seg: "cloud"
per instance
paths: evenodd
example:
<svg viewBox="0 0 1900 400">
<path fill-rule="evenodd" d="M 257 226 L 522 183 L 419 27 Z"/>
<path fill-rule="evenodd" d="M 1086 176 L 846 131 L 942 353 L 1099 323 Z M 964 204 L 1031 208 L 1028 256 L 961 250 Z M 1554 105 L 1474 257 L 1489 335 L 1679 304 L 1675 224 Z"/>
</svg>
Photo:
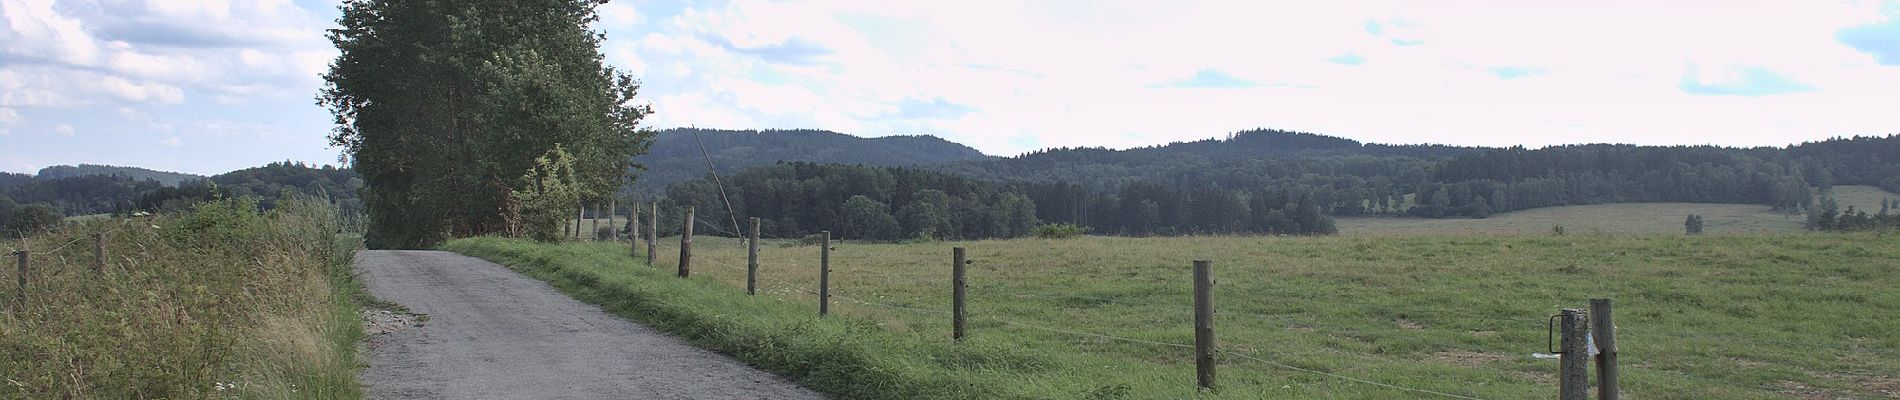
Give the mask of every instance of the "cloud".
<svg viewBox="0 0 1900 400">
<path fill-rule="evenodd" d="M 1534 76 L 1543 75 L 1547 72 L 1544 68 L 1538 67 L 1516 67 L 1502 66 L 1500 67 L 1494 67 L 1486 68 L 1487 71 L 1500 78 L 1505 79 L 1514 79 Z"/>
<path fill-rule="evenodd" d="M 159 140 L 155 143 L 171 147 L 180 147 L 182 143 L 182 139 L 178 136 L 174 135 L 164 139 Z"/>
<path fill-rule="evenodd" d="M 1873 55 L 1880 64 L 1900 66 L 1900 6 L 1893 6 L 1889 10 L 1884 21 L 1857 26 L 1841 30 L 1835 35 L 1839 42 L 1865 53 Z"/>
<path fill-rule="evenodd" d="M 13 127 L 17 126 L 24 121 L 24 118 L 19 114 L 17 110 L 10 108 L 0 107 L 0 136 L 10 135 Z"/>
<path fill-rule="evenodd" d="M 743 46 L 736 44 L 724 37 L 714 34 L 701 34 L 699 39 L 733 52 L 757 57 L 769 63 L 800 65 L 812 65 L 821 63 L 824 57 L 833 54 L 831 50 L 820 44 L 797 37 L 788 38 L 781 42 L 749 46 Z"/>
<path fill-rule="evenodd" d="M 1367 20 L 1364 24 L 1364 31 L 1376 37 L 1382 38 L 1392 44 L 1400 46 L 1415 46 L 1424 44 L 1423 37 L 1426 33 L 1426 29 L 1421 25 L 1406 19 L 1393 18 L 1384 21 L 1374 20 Z"/>
<path fill-rule="evenodd" d="M 1364 57 L 1356 53 L 1348 52 L 1337 56 L 1326 58 L 1324 61 L 1335 64 L 1354 66 L 1362 65 L 1367 61 Z"/>
<path fill-rule="evenodd" d="M 71 137 L 75 136 L 75 129 L 70 125 L 66 123 L 61 123 L 56 125 L 55 132 L 61 136 L 67 137 Z"/>
<path fill-rule="evenodd" d="M 1168 82 L 1158 85 L 1162 87 L 1191 88 L 1248 88 L 1264 86 L 1260 83 L 1236 77 L 1221 71 L 1213 69 L 1201 69 L 1188 78 Z"/>
<path fill-rule="evenodd" d="M 1738 96 L 1764 96 L 1814 91 L 1816 88 L 1765 68 L 1749 66 L 1724 68 L 1710 73 L 1704 73 L 1698 68 L 1692 67 L 1682 76 L 1679 86 L 1682 91 L 1695 95 Z"/>
</svg>

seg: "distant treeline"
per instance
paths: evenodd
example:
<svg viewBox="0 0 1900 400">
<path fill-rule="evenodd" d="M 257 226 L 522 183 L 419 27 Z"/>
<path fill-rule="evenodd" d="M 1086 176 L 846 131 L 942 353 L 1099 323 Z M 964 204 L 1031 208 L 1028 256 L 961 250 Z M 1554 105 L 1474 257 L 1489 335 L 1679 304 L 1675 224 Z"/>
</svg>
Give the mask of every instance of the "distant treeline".
<svg viewBox="0 0 1900 400">
<path fill-rule="evenodd" d="M 262 207 L 271 208 L 283 192 L 326 196 L 347 213 L 361 211 L 361 201 L 357 199 L 357 189 L 361 187 L 361 180 L 351 170 L 327 165 L 319 167 L 293 162 L 280 162 L 204 178 L 186 179 L 171 187 L 151 176 L 123 173 L 140 169 L 117 167 L 83 166 L 48 177 L 0 173 L 0 205 L 43 205 L 66 216 L 98 214 L 125 214 L 142 211 L 152 212 L 182 209 L 201 201 L 219 197 L 230 198 L 249 196 L 259 198 Z M 96 174 L 67 174 L 76 171 L 89 171 Z"/>
</svg>

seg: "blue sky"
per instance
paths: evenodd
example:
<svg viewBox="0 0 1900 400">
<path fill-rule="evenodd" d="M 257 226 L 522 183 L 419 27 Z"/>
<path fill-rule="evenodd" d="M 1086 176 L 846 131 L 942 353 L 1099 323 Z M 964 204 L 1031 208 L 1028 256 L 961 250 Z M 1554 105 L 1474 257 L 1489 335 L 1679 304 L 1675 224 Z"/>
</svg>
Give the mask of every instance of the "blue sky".
<svg viewBox="0 0 1900 400">
<path fill-rule="evenodd" d="M 1003 156 L 1049 146 L 1129 147 L 1206 138 L 1257 127 L 1303 130 L 1377 142 L 1539 146 L 1572 143 L 1779 145 L 1840 135 L 1900 133 L 1900 3 L 1893 1 L 1601 1 L 1597 2 L 1391 1 L 1337 2 L 1132 1 L 940 2 L 879 1 L 615 1 L 602 8 L 606 59 L 644 79 L 644 97 L 658 110 L 649 127 L 820 128 L 860 135 L 934 134 Z M 29 172 L 55 164 L 102 163 L 209 174 L 284 160 L 334 164 L 338 153 L 324 143 L 331 119 L 312 101 L 326 63 L 336 54 L 321 34 L 336 18 L 335 2 L 307 0 L 0 0 L 0 171 Z"/>
</svg>

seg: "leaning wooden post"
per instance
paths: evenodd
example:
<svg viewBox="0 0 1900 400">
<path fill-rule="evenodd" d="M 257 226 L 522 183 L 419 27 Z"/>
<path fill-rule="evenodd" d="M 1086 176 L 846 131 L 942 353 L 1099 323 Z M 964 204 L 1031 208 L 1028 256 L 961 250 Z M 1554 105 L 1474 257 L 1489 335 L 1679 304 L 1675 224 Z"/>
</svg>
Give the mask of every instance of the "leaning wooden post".
<svg viewBox="0 0 1900 400">
<path fill-rule="evenodd" d="M 1618 380 L 1617 351 L 1610 299 L 1591 299 L 1590 304 L 1589 317 L 1591 318 L 1592 336 L 1599 353 L 1596 358 L 1598 400 L 1616 400 L 1620 397 Z"/>
<path fill-rule="evenodd" d="M 829 290 L 830 258 L 830 253 L 832 249 L 830 245 L 831 233 L 828 231 L 823 231 L 821 245 L 821 267 L 819 295 L 819 315 L 822 316 L 828 315 L 828 308 L 830 295 Z"/>
<path fill-rule="evenodd" d="M 968 261 L 966 257 L 966 248 L 956 246 L 953 250 L 953 261 L 952 276 L 953 286 L 952 290 L 953 298 L 952 306 L 953 312 L 952 324 L 954 341 L 962 341 L 966 334 L 966 265 Z"/>
<path fill-rule="evenodd" d="M 651 204 L 651 220 L 648 226 L 649 230 L 649 234 L 647 240 L 647 263 L 649 267 L 654 267 L 657 247 L 659 216 L 659 204 L 656 202 Z"/>
<path fill-rule="evenodd" d="M 683 278 L 690 277 L 691 251 L 694 223 L 694 207 L 688 206 L 685 211 L 685 218 L 683 222 L 683 228 L 680 245 L 680 255 L 678 269 L 678 277 Z"/>
<path fill-rule="evenodd" d="M 95 274 L 103 274 L 105 262 L 104 253 L 105 238 L 103 233 L 92 233 L 94 262 L 93 267 Z"/>
<path fill-rule="evenodd" d="M 757 273 L 759 266 L 758 258 L 759 250 L 760 227 L 761 223 L 760 218 L 756 217 L 751 217 L 752 228 L 748 243 L 748 259 L 746 285 L 748 295 L 755 295 L 757 284 Z"/>
<path fill-rule="evenodd" d="M 1194 331 L 1195 339 L 1195 358 L 1197 374 L 1197 386 L 1204 390 L 1213 390 L 1216 386 L 1215 358 L 1214 311 L 1212 295 L 1213 284 L 1210 261 L 1198 260 L 1193 262 L 1193 279 L 1195 323 Z"/>
<path fill-rule="evenodd" d="M 1560 400 L 1588 400 L 1588 368 L 1590 356 L 1587 352 L 1586 331 L 1588 327 L 1587 317 L 1583 310 L 1571 309 L 1564 309 L 1561 315 L 1561 339 Z"/>
</svg>

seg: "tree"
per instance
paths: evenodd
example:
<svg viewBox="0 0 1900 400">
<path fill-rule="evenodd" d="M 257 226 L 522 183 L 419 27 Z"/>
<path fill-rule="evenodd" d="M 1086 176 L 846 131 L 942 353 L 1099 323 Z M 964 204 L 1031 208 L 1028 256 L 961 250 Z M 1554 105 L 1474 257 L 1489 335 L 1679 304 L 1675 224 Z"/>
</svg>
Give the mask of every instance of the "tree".
<svg viewBox="0 0 1900 400">
<path fill-rule="evenodd" d="M 572 157 L 559 144 L 545 155 L 536 159 L 536 166 L 520 179 L 528 184 L 511 192 L 512 205 L 517 208 L 509 213 L 518 219 L 511 225 L 510 233 L 544 242 L 558 242 L 564 238 L 563 231 L 572 206 L 585 196 L 584 190 L 575 180 Z"/>
<path fill-rule="evenodd" d="M 339 28 L 327 35 L 341 53 L 330 66 L 317 101 L 333 113 L 337 125 L 328 140 L 344 150 L 364 179 L 363 199 L 369 219 L 366 243 L 373 248 L 423 248 L 447 238 L 506 231 L 523 208 L 511 206 L 516 189 L 527 185 L 537 158 L 560 144 L 573 157 L 573 183 L 591 193 L 607 194 L 631 180 L 632 161 L 651 141 L 652 133 L 638 128 L 638 123 L 652 108 L 634 102 L 640 84 L 630 76 L 602 65 L 599 47 L 605 36 L 590 29 L 600 1 L 556 0 L 482 0 L 452 1 L 344 0 Z"/>
<path fill-rule="evenodd" d="M 6 237 L 19 238 L 31 236 L 51 229 L 60 225 L 63 221 L 64 216 L 56 209 L 48 205 L 38 203 L 18 207 L 12 210 L 10 218 L 4 221 L 4 233 Z"/>
<path fill-rule="evenodd" d="M 917 190 L 911 197 L 911 202 L 902 209 L 899 214 L 905 234 L 914 238 L 941 238 L 950 236 L 957 232 L 950 209 L 950 198 L 944 191 L 932 189 Z"/>
<path fill-rule="evenodd" d="M 859 239 L 893 239 L 899 227 L 896 220 L 890 213 L 887 205 L 862 195 L 849 197 L 842 209 L 844 226 L 839 230 L 848 238 Z"/>
</svg>

